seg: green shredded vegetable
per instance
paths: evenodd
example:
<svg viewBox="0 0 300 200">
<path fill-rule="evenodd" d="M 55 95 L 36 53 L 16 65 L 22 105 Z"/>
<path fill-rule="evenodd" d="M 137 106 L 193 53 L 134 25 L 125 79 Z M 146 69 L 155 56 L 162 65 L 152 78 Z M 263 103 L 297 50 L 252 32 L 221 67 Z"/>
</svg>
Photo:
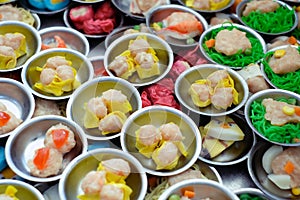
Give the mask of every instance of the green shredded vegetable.
<svg viewBox="0 0 300 200">
<path fill-rule="evenodd" d="M 267 53 L 262 61 L 262 63 L 264 66 L 264 70 L 266 75 L 273 85 L 280 89 L 288 90 L 296 93 L 300 94 L 300 70 L 298 70 L 295 72 L 291 72 L 284 74 L 278 74 L 274 73 L 268 63 L 270 59 L 273 55 L 274 53 L 274 51 Z M 298 47 L 298 51 L 300 54 L 300 47 Z"/>
<path fill-rule="evenodd" d="M 251 119 L 253 125 L 257 130 L 260 133 L 264 136 L 271 141 L 277 142 L 280 143 L 296 143 L 300 138 L 300 123 L 288 123 L 282 126 L 276 126 L 271 124 L 270 121 L 266 120 L 264 116 L 266 112 L 265 108 L 262 104 L 262 100 L 257 100 L 252 102 L 251 107 L 250 119 Z M 274 100 L 285 102 L 290 104 L 294 104 L 297 100 L 293 98 L 278 98 Z"/>
<path fill-rule="evenodd" d="M 266 198 L 260 197 L 255 195 L 245 194 L 241 194 L 240 196 L 239 194 L 239 199 L 242 200 L 266 200 Z"/>
<path fill-rule="evenodd" d="M 293 30 L 290 35 L 293 36 L 298 40 L 300 40 L 300 28 L 297 28 Z"/>
<path fill-rule="evenodd" d="M 238 52 L 235 54 L 230 56 L 217 52 L 214 47 L 212 48 L 208 48 L 205 43 L 207 40 L 214 39 L 219 32 L 224 29 L 231 30 L 234 28 L 239 29 L 239 28 L 233 25 L 231 26 L 226 26 L 228 27 L 223 26 L 219 28 L 212 30 L 211 33 L 206 35 L 204 39 L 203 47 L 211 59 L 215 61 L 216 63 L 232 67 L 234 68 L 239 67 L 244 67 L 252 63 L 254 63 L 263 58 L 264 54 L 263 47 L 258 39 L 251 34 L 247 32 L 246 31 L 246 36 L 249 40 L 252 46 L 252 49 L 244 53 L 242 52 Z"/>
<path fill-rule="evenodd" d="M 285 6 L 280 6 L 274 12 L 262 13 L 259 11 L 253 11 L 247 16 L 242 16 L 241 18 L 244 23 L 250 27 L 258 31 L 260 31 L 266 33 L 280 33 L 288 31 L 294 26 L 295 20 L 294 9 L 291 10 Z"/>
</svg>

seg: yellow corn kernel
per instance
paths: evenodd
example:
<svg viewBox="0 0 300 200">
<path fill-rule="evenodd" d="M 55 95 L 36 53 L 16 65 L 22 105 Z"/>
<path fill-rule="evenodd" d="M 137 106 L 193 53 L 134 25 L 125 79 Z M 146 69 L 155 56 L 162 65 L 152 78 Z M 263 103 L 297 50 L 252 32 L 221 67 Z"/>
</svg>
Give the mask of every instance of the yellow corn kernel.
<svg viewBox="0 0 300 200">
<path fill-rule="evenodd" d="M 295 187 L 297 188 L 292 188 L 292 194 L 295 195 L 300 195 L 300 187 Z"/>
<path fill-rule="evenodd" d="M 295 113 L 295 109 L 291 107 L 287 106 L 283 106 L 282 110 L 284 114 L 289 115 L 293 115 Z"/>
<path fill-rule="evenodd" d="M 161 28 L 158 23 L 153 23 L 153 29 L 157 31 L 161 30 Z"/>
<path fill-rule="evenodd" d="M 274 57 L 276 58 L 280 58 L 285 55 L 286 51 L 282 49 L 280 50 L 276 50 L 274 53 Z"/>
</svg>

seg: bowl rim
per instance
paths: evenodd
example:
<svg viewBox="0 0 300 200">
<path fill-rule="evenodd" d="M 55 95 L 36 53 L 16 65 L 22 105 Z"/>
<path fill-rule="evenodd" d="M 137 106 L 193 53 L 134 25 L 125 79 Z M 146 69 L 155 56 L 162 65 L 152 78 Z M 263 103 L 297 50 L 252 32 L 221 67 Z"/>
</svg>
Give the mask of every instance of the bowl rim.
<svg viewBox="0 0 300 200">
<path fill-rule="evenodd" d="M 257 99 L 257 98 L 264 97 L 264 98 L 271 94 L 282 94 L 295 98 L 299 101 L 300 101 L 300 95 L 293 92 L 281 89 L 265 89 L 267 90 L 263 90 L 256 93 L 251 96 L 250 97 L 246 103 L 244 109 L 244 115 L 247 123 L 254 133 L 264 140 L 273 144 L 278 145 L 290 147 L 295 146 L 299 146 L 299 143 L 281 143 L 273 141 L 272 141 L 267 138 L 254 127 L 248 114 L 251 110 L 250 107 L 253 101 Z"/>
<path fill-rule="evenodd" d="M 237 5 L 236 9 L 236 13 L 237 17 L 239 20 L 241 24 L 248 27 L 253 30 L 259 34 L 265 35 L 268 36 L 277 36 L 289 33 L 297 27 L 298 21 L 299 20 L 296 12 L 294 12 L 295 21 L 293 26 L 290 30 L 278 33 L 269 33 L 260 31 L 253 28 L 251 28 L 247 25 L 246 24 L 242 19 L 242 10 L 241 10 L 247 3 L 251 1 L 252 0 L 243 0 L 242 2 Z M 276 2 L 282 6 L 286 6 L 289 10 L 293 10 L 293 8 L 287 3 L 283 1 L 279 0 L 272 0 Z"/>
<path fill-rule="evenodd" d="M 222 66 L 224 65 L 214 64 L 200 64 L 186 70 L 179 75 L 175 82 L 175 93 L 181 104 L 186 108 L 190 110 L 195 113 L 202 115 L 214 117 L 218 116 L 222 116 L 230 114 L 238 110 L 243 107 L 246 103 L 248 99 L 249 95 L 249 90 L 248 86 L 246 82 L 238 73 L 238 72 L 228 67 Z M 180 100 L 181 99 L 180 90 L 179 92 L 180 87 L 179 85 L 182 80 L 183 80 L 185 76 L 195 71 L 198 71 L 205 68 L 207 69 L 209 68 L 219 70 L 226 70 L 231 74 L 232 74 L 237 77 L 240 81 L 244 91 L 244 96 L 241 102 L 232 109 L 229 110 L 225 112 L 219 113 L 213 113 L 211 114 L 196 110 L 191 107 L 185 102 Z"/>
<path fill-rule="evenodd" d="M 112 42 L 106 50 L 104 55 L 104 59 L 103 61 L 105 69 L 109 76 L 116 77 L 108 68 L 109 63 L 108 62 L 108 56 L 112 50 L 118 46 L 120 42 L 128 40 L 128 41 L 134 39 L 139 36 L 145 36 L 162 44 L 162 45 L 165 49 L 163 50 L 167 51 L 169 61 L 166 67 L 166 70 L 153 80 L 149 82 L 141 83 L 130 83 L 136 87 L 146 86 L 157 82 L 164 78 L 169 72 L 171 69 L 174 61 L 174 57 L 173 52 L 170 46 L 166 41 L 155 35 L 148 33 L 133 33 L 131 34 L 123 35 Z"/>
<path fill-rule="evenodd" d="M 15 165 L 13 159 L 10 155 L 10 152 L 12 148 L 13 148 L 12 143 L 18 135 L 22 134 L 22 131 L 28 127 L 28 125 L 31 125 L 37 123 L 41 121 L 52 120 L 58 120 L 62 122 L 67 123 L 72 126 L 77 130 L 82 143 L 83 143 L 81 152 L 79 155 L 72 159 L 73 160 L 80 155 L 85 153 L 86 151 L 87 153 L 88 145 L 87 139 L 85 136 L 84 132 L 80 126 L 76 123 L 67 119 L 66 117 L 55 115 L 42 115 L 44 116 L 39 116 L 32 118 L 26 123 L 24 123 L 17 127 L 14 132 L 8 139 L 5 145 L 5 155 L 8 166 L 19 176 L 27 180 L 37 182 L 47 182 L 56 181 L 60 179 L 65 169 L 59 174 L 54 176 L 43 178 L 31 175 L 31 174 L 28 175 L 24 173 L 18 168 Z"/>
<path fill-rule="evenodd" d="M 23 68 L 26 63 L 29 59 L 40 51 L 42 43 L 41 38 L 39 34 L 37 29 L 34 27 L 24 22 L 18 21 L 1 21 L 0 24 L 0 28 L 4 26 L 16 26 L 24 28 L 30 31 L 34 37 L 37 41 L 37 47 L 35 51 L 34 51 L 32 56 L 27 59 L 26 62 L 19 66 L 17 66 L 11 69 L 8 69 L 4 70 L 0 69 L 0 73 L 3 72 L 12 72 Z M 12 30 L 11 32 L 13 32 Z"/>
<path fill-rule="evenodd" d="M 112 36 L 114 36 L 114 35 L 126 30 L 130 28 L 134 27 L 134 25 L 129 25 L 125 26 L 119 27 L 115 29 L 110 33 L 108 34 L 104 41 L 105 45 L 106 50 L 107 49 L 113 41 L 112 42 L 110 41 Z"/>
<path fill-rule="evenodd" d="M 45 200 L 45 199 L 41 192 L 36 188 L 28 183 L 18 180 L 10 179 L 3 179 L 1 180 L 0 181 L 0 185 L 8 185 L 19 186 L 27 189 L 33 193 L 39 200 Z"/>
<path fill-rule="evenodd" d="M 123 79 L 116 77 L 104 76 L 100 76 L 102 77 L 96 77 L 91 80 L 86 82 L 76 89 L 72 96 L 69 99 L 67 103 L 66 110 L 66 114 L 67 118 L 74 122 L 72 112 L 72 105 L 74 101 L 81 93 L 83 91 L 87 88 L 93 85 L 98 84 L 103 82 L 112 81 L 118 82 L 127 87 L 131 90 L 133 95 L 136 99 L 138 104 L 137 105 L 137 110 L 141 109 L 142 107 L 142 101 L 139 94 L 138 90 L 131 84 L 127 81 Z M 94 141 L 104 141 L 116 138 L 120 136 L 121 132 L 120 130 L 120 132 L 109 136 L 100 136 L 102 137 L 92 136 L 88 134 L 85 134 L 88 139 Z M 82 129 L 84 129 L 83 126 Z"/>
<path fill-rule="evenodd" d="M 267 46 L 265 41 L 261 35 L 252 29 L 246 26 L 235 23 L 222 23 L 224 24 L 220 24 L 213 26 L 210 27 L 201 34 L 198 44 L 199 44 L 202 55 L 212 63 L 227 67 L 237 70 L 238 70 L 243 68 L 247 66 L 234 67 L 225 65 L 218 63 L 215 61 L 208 55 L 203 47 L 204 40 L 205 36 L 213 30 L 222 27 L 229 27 L 234 26 L 238 28 L 240 30 L 247 32 L 255 37 L 259 40 L 263 50 L 264 55 L 267 51 Z M 257 60 L 256 63 L 260 62 L 260 60 Z"/>
<path fill-rule="evenodd" d="M 264 78 L 270 86 L 271 86 L 276 89 L 282 89 L 274 85 L 272 81 L 270 80 L 265 71 L 265 67 L 263 63 L 260 63 L 260 69 L 262 73 Z M 273 52 L 277 51 L 275 50 L 285 49 L 289 46 L 290 46 L 297 49 L 297 51 L 299 47 L 295 45 L 282 45 L 278 46 L 268 50 L 266 53 Z"/>
<path fill-rule="evenodd" d="M 88 55 L 90 50 L 90 46 L 89 42 L 85 36 L 80 32 L 74 29 L 63 26 L 50 26 L 52 27 L 47 27 L 40 30 L 39 29 L 39 33 L 42 39 L 43 34 L 46 34 L 50 32 L 56 32 L 54 31 L 64 32 L 68 32 L 73 34 L 77 36 L 83 42 L 85 47 L 85 51 L 80 53 L 84 54 L 86 56 Z"/>
<path fill-rule="evenodd" d="M 78 30 L 73 26 L 71 24 L 69 20 L 69 15 L 70 9 L 74 8 L 78 6 L 94 5 L 103 3 L 106 1 L 105 0 L 94 2 L 82 3 L 82 1 L 79 5 L 72 7 L 71 6 L 65 9 L 63 13 L 63 21 L 66 27 L 73 29 L 80 32 L 82 34 L 87 38 L 93 39 L 97 39 L 106 38 L 109 33 L 103 34 L 87 34 Z M 123 15 L 118 11 L 120 10 L 116 10 L 115 16 L 118 18 L 119 18 L 120 22 L 117 26 L 115 26 L 113 30 L 119 27 L 123 27 L 122 26 L 124 23 L 124 15 Z M 75 2 L 78 3 L 80 2 Z M 109 2 L 108 0 L 107 2 Z"/>
<path fill-rule="evenodd" d="M 150 22 L 150 18 L 158 11 L 170 9 L 178 10 L 180 11 L 189 13 L 194 15 L 202 25 L 203 27 L 203 31 L 200 35 L 200 39 L 203 34 L 208 28 L 208 23 L 204 17 L 198 12 L 197 12 L 194 10 L 185 6 L 173 4 L 169 4 L 167 5 L 163 5 L 150 9 L 150 10 L 146 17 L 146 25 L 151 33 L 155 35 L 156 35 L 155 31 L 151 28 Z M 193 43 L 195 44 L 189 45 L 179 45 L 175 43 L 171 43 L 167 42 L 172 46 L 177 47 L 194 47 L 198 45 L 198 42 Z"/>
<path fill-rule="evenodd" d="M 180 118 L 188 123 L 190 127 L 194 132 L 196 142 L 196 146 L 194 154 L 188 162 L 187 164 L 178 169 L 169 171 L 167 172 L 163 172 L 149 169 L 143 166 L 143 167 L 147 173 L 158 176 L 170 176 L 178 174 L 185 171 L 186 170 L 192 166 L 197 160 L 200 154 L 202 148 L 201 137 L 200 131 L 194 122 L 188 115 L 183 112 L 172 107 L 158 105 L 154 105 L 152 106 L 148 106 L 141 109 L 135 112 L 131 115 L 128 118 L 125 122 L 121 131 L 120 140 L 122 150 L 132 155 L 128 150 L 125 143 L 126 128 L 130 125 L 130 123 L 140 116 L 142 114 L 153 111 L 160 111 L 169 112 L 178 115 Z"/>
<path fill-rule="evenodd" d="M 141 177 L 141 182 L 143 183 L 141 189 L 138 199 L 142 198 L 146 195 L 148 183 L 147 181 L 147 177 L 143 167 L 140 163 L 134 156 L 119 149 L 109 148 L 101 148 L 92 150 L 78 156 L 70 162 L 64 171 L 62 175 L 63 175 L 60 179 L 58 185 L 59 196 L 62 200 L 66 200 L 64 190 L 65 178 L 69 176 L 74 166 L 75 166 L 81 162 L 79 161 L 81 161 L 91 156 L 99 154 L 112 154 L 120 156 L 122 156 L 137 168 L 140 173 Z"/>
<path fill-rule="evenodd" d="M 181 188 L 186 187 L 190 185 L 205 185 L 210 186 L 216 188 L 221 191 L 226 193 L 232 200 L 239 200 L 239 199 L 236 194 L 224 185 L 212 180 L 204 179 L 195 179 L 195 178 L 193 179 L 185 180 L 177 183 L 173 185 L 166 189 L 164 193 L 160 196 L 158 200 L 164 200 L 171 195 L 174 190 L 177 190 Z"/>
<path fill-rule="evenodd" d="M 20 82 L 10 78 L 4 78 L 0 77 L 0 84 L 2 83 L 6 83 L 10 84 L 15 85 L 19 88 L 25 93 L 28 98 L 29 101 L 31 105 L 31 107 L 29 111 L 28 115 L 24 121 L 23 119 L 23 121 L 19 126 L 24 123 L 25 123 L 31 119 L 34 113 L 35 109 L 35 100 L 33 94 Z M 16 129 L 15 129 L 7 133 L 5 133 L 0 135 L 0 138 L 4 138 L 11 135 Z"/>
<path fill-rule="evenodd" d="M 22 69 L 21 74 L 21 79 L 26 88 L 34 94 L 34 95 L 43 99 L 52 100 L 62 100 L 70 98 L 76 89 L 74 90 L 73 90 L 72 94 L 67 95 L 63 96 L 52 96 L 44 95 L 34 90 L 28 83 L 26 78 L 27 72 L 28 67 L 31 62 L 35 60 L 39 57 L 42 56 L 55 52 L 64 52 L 72 54 L 77 56 L 85 62 L 87 66 L 89 72 L 89 76 L 85 82 L 89 82 L 88 81 L 93 79 L 94 71 L 92 63 L 88 60 L 86 56 L 81 53 L 77 51 L 72 49 L 62 48 L 50 48 L 52 49 L 47 49 L 39 52 L 34 55 L 27 60 Z"/>
<path fill-rule="evenodd" d="M 219 9 L 215 10 L 205 10 L 197 9 L 192 7 L 188 7 L 187 5 L 187 7 L 192 9 L 196 11 L 197 12 L 205 14 L 210 14 L 214 13 L 221 12 L 229 8 L 233 5 L 235 1 L 234 0 L 230 0 L 228 4 L 225 6 Z M 186 6 L 182 0 L 177 0 L 177 3 L 178 1 L 181 5 Z"/>
</svg>

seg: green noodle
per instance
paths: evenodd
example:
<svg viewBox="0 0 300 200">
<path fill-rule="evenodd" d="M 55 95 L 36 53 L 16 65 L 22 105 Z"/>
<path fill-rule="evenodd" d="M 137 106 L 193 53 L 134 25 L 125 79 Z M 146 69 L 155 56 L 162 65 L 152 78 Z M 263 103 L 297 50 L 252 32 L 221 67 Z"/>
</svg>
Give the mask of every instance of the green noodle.
<svg viewBox="0 0 300 200">
<path fill-rule="evenodd" d="M 265 108 L 262 104 L 262 100 L 257 100 L 252 102 L 251 107 L 250 119 L 251 119 L 253 125 L 257 130 L 259 132 L 264 136 L 271 141 L 277 142 L 280 143 L 295 143 L 300 137 L 300 123 L 288 123 L 282 126 L 275 126 L 270 123 L 270 121 L 266 120 L 264 116 L 266 112 Z M 288 99 L 284 98 L 278 98 L 274 100 L 285 102 L 291 104 L 295 104 L 296 100 L 297 99 L 291 98 Z"/>
<path fill-rule="evenodd" d="M 268 53 L 267 53 L 262 61 L 263 66 L 264 64 L 264 69 L 265 73 L 268 78 L 272 83 L 272 84 L 278 88 L 291 91 L 296 93 L 300 94 L 300 70 L 298 70 L 295 72 L 291 72 L 284 74 L 278 74 L 274 73 L 268 63 L 270 58 L 273 56 L 274 52 L 270 52 Z M 298 47 L 298 50 L 300 54 L 300 47 Z"/>
<path fill-rule="evenodd" d="M 242 16 L 241 18 L 244 23 L 250 27 L 258 31 L 260 31 L 266 33 L 280 33 L 288 31 L 294 26 L 295 20 L 294 10 L 289 9 L 285 6 L 279 6 L 276 11 L 272 12 L 262 13 L 259 11 L 253 11 L 247 16 Z"/>
<path fill-rule="evenodd" d="M 246 194 L 241 194 L 240 196 L 239 194 L 239 199 L 242 200 L 267 200 L 265 198 L 254 195 Z"/>
<path fill-rule="evenodd" d="M 204 42 L 203 47 L 211 59 L 215 61 L 216 63 L 228 66 L 235 68 L 236 67 L 244 67 L 252 63 L 256 62 L 264 56 L 263 48 L 259 40 L 251 34 L 247 32 L 246 31 L 246 36 L 249 40 L 252 46 L 251 52 L 247 55 L 241 51 L 235 54 L 230 56 L 217 52 L 213 46 L 213 48 L 209 48 L 205 45 L 205 41 L 209 40 L 210 39 L 215 39 L 216 35 L 222 30 L 227 29 L 227 30 L 231 30 L 234 28 L 239 29 L 233 25 L 228 27 L 223 26 L 219 28 L 212 30 L 211 33 L 206 35 L 204 39 Z"/>
</svg>

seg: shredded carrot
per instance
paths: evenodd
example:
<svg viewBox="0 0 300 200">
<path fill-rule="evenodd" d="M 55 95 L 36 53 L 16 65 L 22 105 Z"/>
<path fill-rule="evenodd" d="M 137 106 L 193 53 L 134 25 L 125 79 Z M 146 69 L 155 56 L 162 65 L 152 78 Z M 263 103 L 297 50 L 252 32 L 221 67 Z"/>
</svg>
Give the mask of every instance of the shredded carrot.
<svg viewBox="0 0 300 200">
<path fill-rule="evenodd" d="M 185 190 L 183 194 L 185 197 L 192 198 L 195 196 L 195 192 L 190 190 Z"/>
<path fill-rule="evenodd" d="M 295 113 L 296 115 L 300 116 L 300 107 L 294 107 Z"/>
<path fill-rule="evenodd" d="M 207 48 L 211 48 L 215 46 L 215 39 L 210 39 L 206 41 L 205 42 L 206 47 L 207 45 Z"/>
<path fill-rule="evenodd" d="M 295 167 L 293 163 L 289 161 L 285 164 L 284 169 L 287 174 L 291 174 L 294 170 Z"/>
<path fill-rule="evenodd" d="M 297 43 L 297 39 L 293 36 L 291 36 L 288 38 L 288 42 L 293 45 Z"/>
</svg>

